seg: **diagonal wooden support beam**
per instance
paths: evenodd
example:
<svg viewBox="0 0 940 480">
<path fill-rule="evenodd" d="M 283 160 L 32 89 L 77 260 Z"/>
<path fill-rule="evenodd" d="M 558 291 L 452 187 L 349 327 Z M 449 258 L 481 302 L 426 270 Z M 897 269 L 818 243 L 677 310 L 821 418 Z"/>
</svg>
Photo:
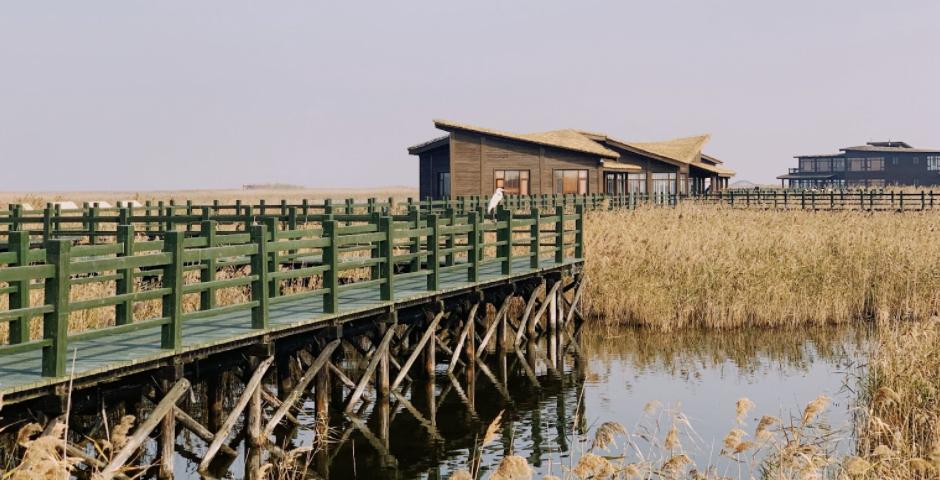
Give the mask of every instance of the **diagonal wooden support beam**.
<svg viewBox="0 0 940 480">
<path fill-rule="evenodd" d="M 255 389 L 259 387 L 263 379 L 264 375 L 273 362 L 275 357 L 272 356 L 261 362 L 246 385 L 245 389 L 235 406 L 226 418 L 222 426 L 216 434 L 214 440 L 207 449 L 204 457 L 198 468 L 199 472 L 206 472 L 212 460 L 226 439 L 230 431 L 234 426 L 241 414 L 247 406 Z"/>
<path fill-rule="evenodd" d="M 529 319 L 529 323 L 527 329 L 530 333 L 535 331 L 535 326 L 548 307 L 553 302 L 549 301 L 561 286 L 561 282 L 556 282 L 546 295 L 545 300 L 540 306 L 536 313 Z"/>
<path fill-rule="evenodd" d="M 333 352 L 340 345 L 340 340 L 336 339 L 326 345 L 299 381 L 291 392 L 282 402 L 280 406 L 272 416 L 262 434 L 262 439 L 267 439 L 272 433 L 281 420 L 288 414 L 291 407 L 300 397 L 305 391 L 318 372 L 329 360 Z"/>
<path fill-rule="evenodd" d="M 530 297 L 527 302 L 518 328 L 516 332 L 515 343 L 517 345 L 521 342 L 522 336 L 526 333 L 525 331 L 528 324 L 528 319 L 538 299 L 539 293 L 545 289 L 545 284 L 543 281 L 530 295 Z"/>
<path fill-rule="evenodd" d="M 198 437 L 208 444 L 215 440 L 215 435 L 205 427 L 177 406 L 174 406 L 174 416 L 181 426 L 190 430 Z M 237 456 L 237 452 L 226 444 L 221 447 L 221 452 L 228 456 L 234 457 Z"/>
<path fill-rule="evenodd" d="M 447 371 L 450 375 L 456 367 L 460 354 L 467 339 L 470 328 L 475 320 L 476 313 L 480 304 L 478 302 L 472 306 L 467 319 L 458 338 L 457 343 L 451 356 L 451 360 L 448 366 Z"/>
<path fill-rule="evenodd" d="M 140 424 L 123 448 L 118 452 L 96 478 L 108 480 L 114 477 L 162 420 L 164 416 L 173 414 L 172 410 L 176 403 L 190 387 L 189 381 L 184 378 L 177 381 L 160 402 L 153 410 L 148 418 Z"/>
<path fill-rule="evenodd" d="M 411 354 L 396 377 L 391 386 L 391 390 L 395 390 L 404 378 L 418 356 L 422 351 L 425 345 L 429 340 L 431 336 L 435 335 L 436 328 L 444 314 L 443 310 L 438 313 L 426 329 L 419 342 L 413 349 Z"/>
<path fill-rule="evenodd" d="M 450 380 L 455 392 L 456 392 L 461 401 L 467 408 L 472 417 L 476 419 L 479 419 L 478 415 L 473 407 L 470 403 L 463 389 L 460 385 L 458 379 L 451 373 L 449 371 L 447 375 Z"/>
<path fill-rule="evenodd" d="M 476 352 L 476 356 L 479 360 L 486 351 L 486 347 L 492 336 L 495 332 L 504 315 L 507 313 L 510 302 L 513 297 L 510 295 L 505 298 L 493 321 L 486 330 L 484 335 L 480 342 Z"/>
<path fill-rule="evenodd" d="M 520 361 L 522 367 L 533 386 L 540 388 L 540 384 L 539 383 L 536 375 L 529 365 L 528 362 L 519 349 L 514 350 Z"/>
<path fill-rule="evenodd" d="M 383 355 L 388 348 L 394 336 L 395 329 L 389 328 L 386 332 L 369 362 L 359 382 L 356 386 L 349 399 L 344 410 L 348 413 L 351 412 L 354 406 L 362 395 L 366 387 Z"/>
<path fill-rule="evenodd" d="M 507 389 L 505 387 L 495 376 L 492 372 L 486 365 L 483 361 L 478 358 L 477 361 L 477 365 L 482 373 L 492 382 L 507 403 L 512 403 L 512 400 Z"/>
<path fill-rule="evenodd" d="M 587 277 L 584 275 L 578 285 L 572 300 L 569 305 L 569 309 L 567 313 L 566 317 L 564 321 L 564 326 L 568 325 L 572 319 L 578 306 L 583 290 L 587 281 Z"/>
<path fill-rule="evenodd" d="M 278 399 L 274 394 L 270 393 L 262 384 L 261 391 L 262 398 L 276 408 L 280 408 L 284 402 Z M 300 425 L 302 423 L 297 418 L 289 412 L 285 414 L 285 418 L 290 422 L 296 425 Z"/>
<path fill-rule="evenodd" d="M 350 412 L 347 412 L 347 416 L 355 427 L 360 431 L 373 448 L 377 450 L 384 460 L 388 461 L 392 466 L 397 466 L 398 462 L 396 458 L 390 453 L 383 443 L 368 427 L 365 422 L 356 415 Z"/>
</svg>

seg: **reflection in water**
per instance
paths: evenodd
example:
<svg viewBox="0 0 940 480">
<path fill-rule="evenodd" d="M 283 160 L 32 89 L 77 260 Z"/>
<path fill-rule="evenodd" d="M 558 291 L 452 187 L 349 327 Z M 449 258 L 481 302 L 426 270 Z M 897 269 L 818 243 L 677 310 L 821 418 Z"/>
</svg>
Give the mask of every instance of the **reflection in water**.
<svg viewBox="0 0 940 480">
<path fill-rule="evenodd" d="M 486 478 L 502 457 L 511 453 L 525 457 L 539 476 L 562 473 L 588 450 L 595 430 L 602 422 L 615 421 L 634 432 L 652 418 L 651 436 L 663 435 L 666 411 L 682 411 L 693 428 L 683 432 L 682 443 L 698 465 L 716 465 L 722 474 L 737 477 L 737 471 L 718 455 L 725 435 L 735 424 L 735 400 L 748 396 L 757 406 L 744 421 L 752 428 L 764 413 L 786 418 L 799 413 L 805 404 L 822 393 L 834 399 L 825 416 L 825 421 L 838 428 L 851 424 L 854 385 L 869 346 L 869 332 L 846 327 L 821 330 L 748 330 L 663 333 L 631 329 L 583 333 L 576 344 L 566 337 L 553 346 L 547 336 L 518 352 L 490 353 L 483 364 L 449 374 L 442 363 L 433 379 L 413 378 L 399 394 L 383 402 L 371 396 L 352 416 L 338 412 L 349 389 L 336 380 L 331 387 L 333 410 L 328 432 L 330 444 L 300 456 L 299 466 L 309 466 L 309 476 L 336 478 L 446 478 L 457 469 L 467 469 L 487 427 L 502 410 L 504 419 L 494 441 L 482 447 L 480 478 Z M 238 370 L 209 374 L 195 384 L 185 409 L 213 431 L 223 421 L 208 412 L 230 410 L 243 388 L 244 371 Z M 315 399 L 312 393 L 294 413 L 299 425 L 285 422 L 275 431 L 278 445 L 285 451 L 314 444 L 315 432 Z M 187 430 L 179 429 L 175 470 L 178 478 L 194 478 L 206 444 Z M 219 455 L 212 472 L 226 478 L 244 478 L 246 457 L 256 449 L 246 449 L 243 424 L 238 422 L 231 444 L 235 455 Z M 146 391 L 107 409 L 108 422 L 113 426 L 123 414 L 138 412 L 151 404 Z M 75 419 L 73 436 L 99 438 L 103 427 L 96 412 Z M 655 400 L 665 407 L 651 417 L 643 409 Z M 139 466 L 155 460 L 153 446 L 136 461 Z M 266 452 L 261 462 L 280 462 Z M 349 359 L 343 368 L 356 368 L 355 361 Z M 221 402 L 221 410 L 206 407 Z M 840 448 L 852 448 L 846 440 Z M 276 385 L 265 385 L 274 393 Z"/>
<path fill-rule="evenodd" d="M 832 426 L 848 428 L 855 394 L 851 390 L 870 343 L 868 332 L 846 327 L 807 331 L 752 330 L 662 333 L 630 329 L 611 332 L 584 332 L 579 345 L 566 348 L 563 360 L 552 367 L 547 341 L 530 347 L 531 355 L 506 354 L 489 357 L 486 372 L 478 368 L 469 384 L 466 375 L 449 376 L 441 369 L 433 382 L 417 381 L 411 385 L 406 402 L 393 397 L 389 403 L 371 404 L 359 414 L 364 420 L 360 426 L 338 415 L 333 419 L 335 443 L 328 448 L 329 467 L 316 469 L 332 478 L 446 478 L 454 471 L 466 467 L 488 424 L 504 409 L 502 428 L 496 440 L 482 449 L 481 479 L 509 452 L 525 457 L 540 476 L 570 467 L 589 448 L 594 428 L 604 421 L 617 421 L 630 429 L 650 418 L 643 408 L 656 400 L 669 409 L 683 412 L 694 428 L 682 440 L 698 465 L 717 465 L 733 477 L 736 471 L 718 456 L 723 436 L 735 425 L 735 401 L 746 396 L 758 405 L 746 422 L 753 427 L 759 415 L 770 414 L 786 418 L 801 411 L 805 404 L 822 393 L 834 398 L 825 418 Z M 295 445 L 309 444 L 311 435 L 300 428 Z M 303 418 L 312 419 L 313 405 L 308 402 Z M 387 442 L 378 433 L 387 429 Z M 385 424 L 385 408 L 390 412 Z"/>
</svg>

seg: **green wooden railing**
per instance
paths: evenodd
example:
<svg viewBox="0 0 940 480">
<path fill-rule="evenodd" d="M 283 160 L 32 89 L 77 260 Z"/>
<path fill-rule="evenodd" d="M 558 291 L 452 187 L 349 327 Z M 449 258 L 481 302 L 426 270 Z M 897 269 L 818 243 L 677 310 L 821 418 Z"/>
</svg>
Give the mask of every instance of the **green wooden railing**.
<svg viewBox="0 0 940 480">
<path fill-rule="evenodd" d="M 112 243 L 75 245 L 73 239 L 49 238 L 36 248 L 31 246 L 32 231 L 9 231 L 9 250 L 0 254 L 0 292 L 8 297 L 7 308 L 0 310 L 0 321 L 9 324 L 7 343 L 0 345 L 0 357 L 41 350 L 43 377 L 65 376 L 68 343 L 160 327 L 160 348 L 177 351 L 183 346 L 182 325 L 191 320 L 247 310 L 251 329 L 268 330 L 271 306 L 321 295 L 325 314 L 340 314 L 342 293 L 353 288 L 376 288 L 382 301 L 394 301 L 396 281 L 425 276 L 427 291 L 439 290 L 442 274 L 462 270 L 468 283 L 479 282 L 482 265 L 498 261 L 502 275 L 513 275 L 513 259 L 528 257 L 530 268 L 538 268 L 551 259 L 555 265 L 584 257 L 584 205 L 566 208 L 558 204 L 551 213 L 535 207 L 526 213 L 500 208 L 494 222 L 481 211 L 422 213 L 416 208 L 394 216 L 377 210 L 370 214 L 324 213 L 313 226 L 286 222 L 282 215 L 253 217 L 245 232 L 219 231 L 216 218 L 192 224 L 172 224 L 158 239 L 147 235 L 146 217 L 133 218 L 127 210 L 119 212 L 123 219 L 136 221 L 116 226 Z M 69 321 L 85 311 L 110 308 L 114 312 L 103 328 L 69 331 Z M 159 312 L 137 318 L 137 307 L 146 302 L 159 302 Z M 241 290 L 242 294 L 223 306 L 219 301 L 219 292 L 229 289 Z M 184 296 L 199 295 L 198 309 L 184 309 Z M 41 316 L 42 334 L 37 339 L 30 336 L 30 325 Z M 43 289 L 43 302 L 32 305 L 30 291 Z M 95 223 L 101 211 L 85 219 Z"/>
</svg>

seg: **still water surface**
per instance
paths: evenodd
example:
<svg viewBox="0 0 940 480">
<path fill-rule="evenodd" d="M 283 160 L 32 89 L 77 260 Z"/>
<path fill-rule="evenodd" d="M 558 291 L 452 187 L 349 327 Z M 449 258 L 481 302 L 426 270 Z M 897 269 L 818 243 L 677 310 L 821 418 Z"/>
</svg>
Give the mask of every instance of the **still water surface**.
<svg viewBox="0 0 940 480">
<path fill-rule="evenodd" d="M 490 355 L 488 372 L 477 371 L 473 383 L 462 372 L 452 380 L 442 369 L 433 383 L 419 381 L 410 387 L 409 406 L 392 399 L 388 405 L 370 405 L 360 413 L 367 431 L 338 416 L 334 419 L 333 434 L 337 443 L 312 459 L 311 469 L 331 478 L 448 478 L 455 470 L 469 467 L 471 454 L 491 421 L 503 410 L 503 423 L 495 439 L 483 448 L 480 477 L 485 479 L 504 455 L 510 452 L 526 457 L 539 477 L 572 465 L 589 448 L 598 424 L 617 421 L 634 434 L 647 432 L 654 446 L 634 436 L 639 449 L 654 458 L 662 450 L 661 441 L 675 418 L 689 420 L 679 430 L 683 449 L 699 467 L 711 466 L 721 474 L 737 478 L 742 467 L 719 455 L 723 437 L 736 425 L 752 433 L 760 415 L 774 415 L 784 419 L 799 418 L 805 405 L 819 395 L 828 395 L 833 401 L 821 418 L 841 440 L 832 444 L 843 452 L 851 450 L 852 417 L 857 385 L 869 353 L 870 334 L 854 327 L 818 330 L 655 333 L 630 329 L 582 335 L 577 348 L 569 346 L 562 365 L 551 368 L 544 342 L 529 357 Z M 736 423 L 735 401 L 745 396 L 757 404 L 740 425 Z M 292 446 L 308 445 L 313 433 L 302 427 L 293 437 Z M 387 451 L 381 438 L 383 408 L 389 408 Z M 242 478 L 242 459 L 231 463 L 229 477 Z M 184 461 L 176 467 L 181 474 L 194 471 L 194 465 Z M 303 420 L 312 421 L 312 402 L 308 402 Z M 622 439 L 614 454 L 624 451 Z"/>
</svg>

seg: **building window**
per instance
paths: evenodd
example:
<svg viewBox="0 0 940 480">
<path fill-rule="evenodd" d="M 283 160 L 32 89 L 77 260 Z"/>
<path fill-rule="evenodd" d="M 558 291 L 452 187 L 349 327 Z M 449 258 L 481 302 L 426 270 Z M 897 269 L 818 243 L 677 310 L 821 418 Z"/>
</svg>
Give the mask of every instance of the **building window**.
<svg viewBox="0 0 940 480">
<path fill-rule="evenodd" d="M 514 195 L 529 195 L 529 170 L 494 170 L 495 188 L 502 188 L 505 194 Z"/>
<path fill-rule="evenodd" d="M 676 173 L 652 173 L 652 194 L 676 194 Z"/>
<path fill-rule="evenodd" d="M 849 171 L 864 171 L 865 162 L 865 158 L 849 158 L 848 161 Z"/>
<path fill-rule="evenodd" d="M 799 163 L 800 167 L 800 171 L 805 172 L 815 172 L 815 159 L 800 159 Z"/>
<path fill-rule="evenodd" d="M 832 171 L 844 171 L 845 169 L 845 159 L 843 158 L 833 158 L 832 161 Z"/>
<path fill-rule="evenodd" d="M 636 194 L 645 194 L 647 190 L 646 185 L 647 178 L 645 173 L 628 173 L 628 192 Z"/>
<path fill-rule="evenodd" d="M 827 158 L 822 160 L 822 158 L 817 160 L 816 165 L 816 171 L 821 172 L 827 172 L 831 171 L 831 160 Z"/>
<path fill-rule="evenodd" d="M 441 198 L 449 198 L 451 191 L 450 172 L 438 172 L 437 187 L 437 196 Z"/>
<path fill-rule="evenodd" d="M 554 170 L 555 189 L 555 193 L 568 194 L 588 194 L 588 170 Z"/>
<path fill-rule="evenodd" d="M 931 155 L 926 157 L 927 159 L 927 170 L 932 171 L 940 171 L 940 155 Z"/>
<path fill-rule="evenodd" d="M 685 174 L 679 174 L 679 195 L 688 195 L 688 176 Z"/>
<path fill-rule="evenodd" d="M 627 173 L 621 173 L 605 172 L 605 181 L 606 187 L 605 193 L 611 195 L 624 195 L 626 192 Z"/>
<path fill-rule="evenodd" d="M 881 157 L 868 158 L 868 171 L 884 171 L 884 159 L 885 158 Z"/>
</svg>

